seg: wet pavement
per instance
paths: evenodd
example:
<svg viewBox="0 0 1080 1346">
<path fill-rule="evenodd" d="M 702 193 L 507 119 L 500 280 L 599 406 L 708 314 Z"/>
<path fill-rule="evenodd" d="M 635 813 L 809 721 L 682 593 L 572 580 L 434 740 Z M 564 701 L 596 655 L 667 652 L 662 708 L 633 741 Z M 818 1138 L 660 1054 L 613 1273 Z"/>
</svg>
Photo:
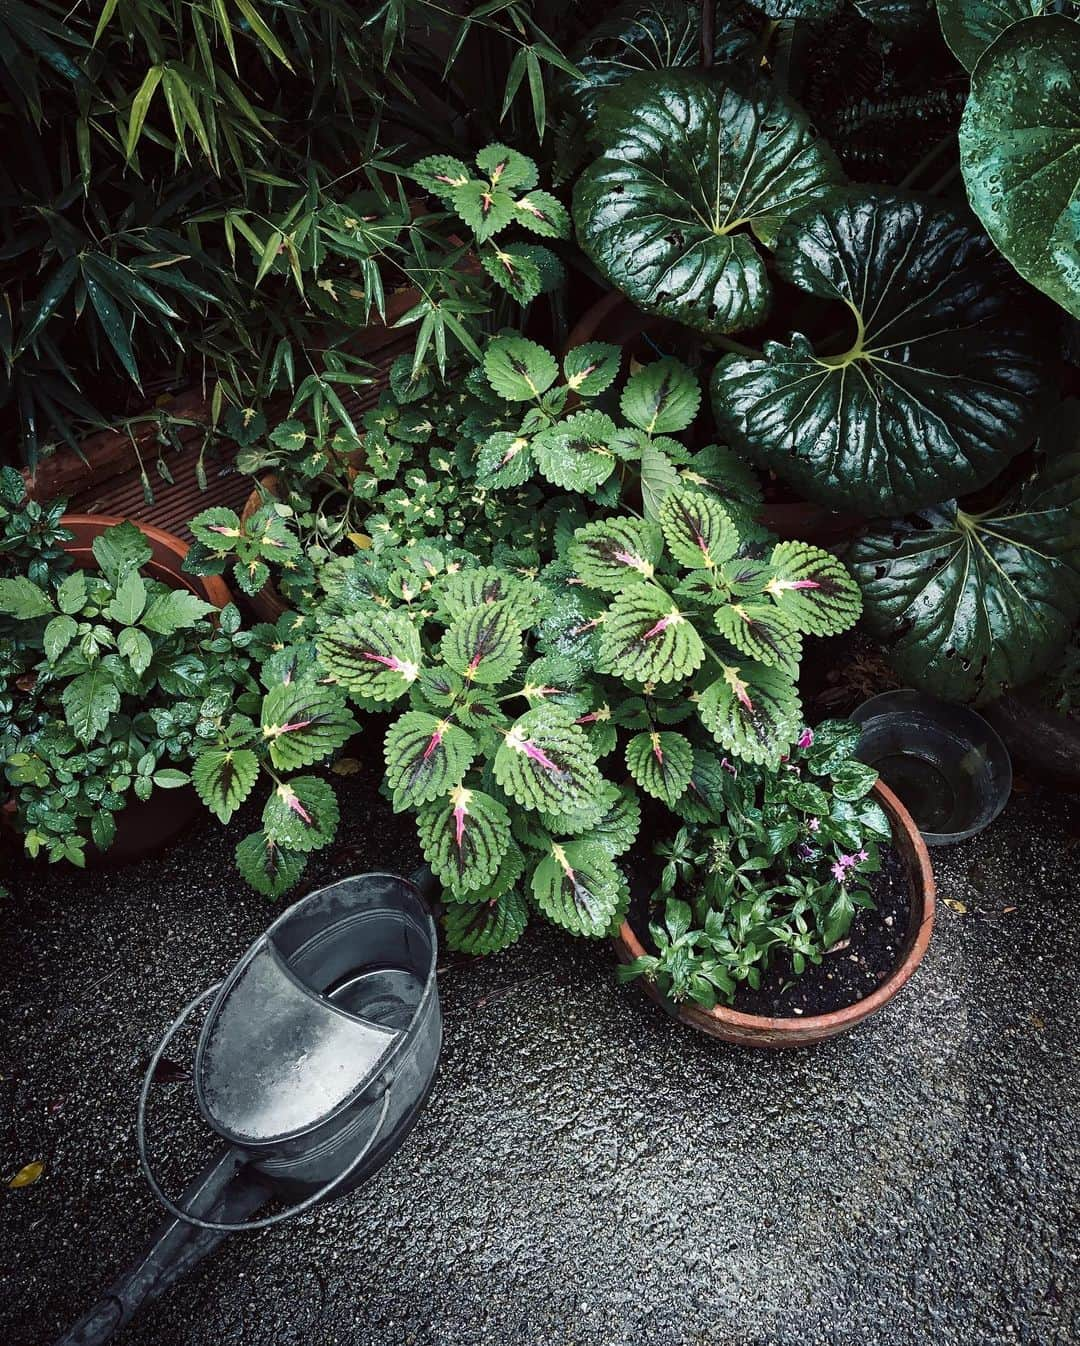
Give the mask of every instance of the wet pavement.
<svg viewBox="0 0 1080 1346">
<path fill-rule="evenodd" d="M 1076 991 L 1080 952 L 1080 808 L 1050 794 L 1021 794 L 982 838 L 932 854 L 944 903 L 927 959 L 895 1003 L 847 1038 L 789 1054 L 757 1054 L 705 1040 L 667 1019 L 634 988 L 615 985 L 611 953 L 536 925 L 519 947 L 487 962 L 444 960 L 445 1051 L 434 1095 L 406 1146 L 365 1190 L 267 1233 L 235 1236 L 117 1338 L 131 1346 L 412 1346 L 555 1346 L 942 1346 L 1012 1342 L 1057 1346 L 1079 1341 L 1080 1085 Z M 3 1176 L 43 1159 L 46 1174 L 30 1188 L 0 1191 L 0 1338 L 15 1346 L 50 1342 L 141 1248 L 158 1212 L 138 1173 L 132 1122 L 142 1069 L 162 1029 L 198 990 L 218 979 L 277 911 L 244 887 L 230 864 L 241 830 L 208 824 L 150 863 L 82 877 L 19 862 L 9 866 L 0 942 Z M 410 830 L 372 793 L 368 774 L 338 782 L 344 817 L 341 842 L 310 874 L 307 887 L 365 869 L 411 868 L 418 859 Z M 187 1083 L 154 1089 L 163 1163 L 177 1189 L 200 1155 Z"/>
</svg>

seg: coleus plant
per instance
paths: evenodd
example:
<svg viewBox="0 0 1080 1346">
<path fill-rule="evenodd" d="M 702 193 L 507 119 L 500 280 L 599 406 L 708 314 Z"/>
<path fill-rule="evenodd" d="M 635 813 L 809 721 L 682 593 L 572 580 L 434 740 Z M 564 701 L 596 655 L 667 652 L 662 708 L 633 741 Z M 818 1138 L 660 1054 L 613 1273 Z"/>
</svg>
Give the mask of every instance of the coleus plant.
<svg viewBox="0 0 1080 1346">
<path fill-rule="evenodd" d="M 595 520 L 564 535 L 561 557 L 536 573 L 465 563 L 424 545 L 381 556 L 358 556 L 335 607 L 323 614 L 316 641 L 320 666 L 363 707 L 371 710 L 407 697 L 411 706 L 386 733 L 386 783 L 396 810 L 415 809 L 421 845 L 451 903 L 447 932 L 454 946 L 480 953 L 502 948 L 521 934 L 531 904 L 573 933 L 600 938 L 621 917 L 627 898 L 627 883 L 615 861 L 635 839 L 639 807 L 626 773 L 639 789 L 674 807 L 688 791 L 704 792 L 720 765 L 708 742 L 747 760 L 776 766 L 800 732 L 801 712 L 795 683 L 803 632 L 830 633 L 845 629 L 859 616 L 859 591 L 834 556 L 799 543 L 777 543 L 762 556 L 740 554 L 739 530 L 720 502 L 700 489 L 676 484 L 667 490 L 654 521 L 631 515 Z M 597 765 L 621 745 L 614 779 L 605 779 Z M 686 733 L 666 727 L 690 719 Z M 411 566 L 416 582 L 402 583 Z"/>
<path fill-rule="evenodd" d="M 505 238 L 505 231 L 512 226 L 539 238 L 568 239 L 571 227 L 567 210 L 553 194 L 538 189 L 538 171 L 534 160 L 502 144 L 494 143 L 481 150 L 474 159 L 476 171 L 459 159 L 443 154 L 426 157 L 413 166 L 408 176 L 454 211 L 472 233 L 476 257 L 492 280 L 523 306 L 558 284 L 562 276 L 562 265 L 554 251 L 544 245 Z M 421 321 L 416 360 L 417 368 L 425 354 L 424 324 L 434 324 L 431 314 L 422 314 L 420 304 L 416 315 Z M 474 343 L 455 330 L 455 335 L 472 354 L 478 354 Z"/>
</svg>

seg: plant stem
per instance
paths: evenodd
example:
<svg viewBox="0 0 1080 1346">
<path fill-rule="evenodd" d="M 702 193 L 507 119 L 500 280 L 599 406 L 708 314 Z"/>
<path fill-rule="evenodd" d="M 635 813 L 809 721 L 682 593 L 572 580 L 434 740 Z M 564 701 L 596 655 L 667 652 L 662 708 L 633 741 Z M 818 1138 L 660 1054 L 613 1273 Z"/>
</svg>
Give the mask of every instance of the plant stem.
<svg viewBox="0 0 1080 1346">
<path fill-rule="evenodd" d="M 704 71 L 712 68 L 715 46 L 715 0 L 701 0 L 701 21 L 700 30 L 701 66 Z"/>
<path fill-rule="evenodd" d="M 713 346 L 725 351 L 741 355 L 748 358 L 760 360 L 764 358 L 763 352 L 725 336 L 717 335 L 711 335 L 708 339 Z"/>
<path fill-rule="evenodd" d="M 957 144 L 956 131 L 950 131 L 927 152 L 901 181 L 897 186 L 901 190 L 909 188 L 929 166 L 933 164 L 939 157 Z"/>
</svg>

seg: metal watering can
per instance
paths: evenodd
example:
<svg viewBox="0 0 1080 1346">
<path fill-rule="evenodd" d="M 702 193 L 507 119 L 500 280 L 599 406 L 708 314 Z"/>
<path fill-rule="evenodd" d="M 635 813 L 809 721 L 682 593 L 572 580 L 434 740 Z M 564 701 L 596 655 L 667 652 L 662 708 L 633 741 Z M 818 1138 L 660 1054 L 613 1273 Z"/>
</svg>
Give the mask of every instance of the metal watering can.
<svg viewBox="0 0 1080 1346">
<path fill-rule="evenodd" d="M 140 1259 L 121 1274 L 94 1308 L 58 1340 L 55 1346 L 92 1346 L 104 1342 L 232 1232 L 271 1227 L 327 1199 L 344 1196 L 377 1172 L 403 1142 L 424 1105 L 434 1080 L 443 1036 L 436 982 L 436 931 L 424 898 L 435 886 L 427 868 L 409 880 L 390 874 L 366 874 L 319 889 L 290 908 L 249 948 L 225 979 L 192 1001 L 169 1028 L 155 1051 L 143 1083 L 137 1112 L 137 1143 L 144 1176 L 169 1215 Z M 213 996 L 196 1050 L 192 1080 L 199 1111 L 223 1144 L 218 1154 L 175 1201 L 164 1192 L 150 1165 L 144 1116 L 151 1084 L 166 1048 L 193 1011 Z M 295 1203 L 264 1218 L 251 1218 L 273 1196 Z"/>
</svg>

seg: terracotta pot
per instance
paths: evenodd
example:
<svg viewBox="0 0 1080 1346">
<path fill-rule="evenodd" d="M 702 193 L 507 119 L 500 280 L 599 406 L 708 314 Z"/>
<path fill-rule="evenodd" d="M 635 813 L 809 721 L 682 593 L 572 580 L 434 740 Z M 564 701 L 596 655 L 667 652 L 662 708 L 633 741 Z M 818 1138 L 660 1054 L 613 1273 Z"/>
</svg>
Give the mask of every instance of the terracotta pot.
<svg viewBox="0 0 1080 1346">
<path fill-rule="evenodd" d="M 678 326 L 668 320 L 641 313 L 618 291 L 605 295 L 585 312 L 571 331 L 566 344 L 567 351 L 588 341 L 604 341 L 615 345 L 642 359 L 654 358 L 655 353 L 645 340 L 649 335 L 662 341 L 664 332 L 679 332 Z M 762 524 L 782 540 L 799 540 L 827 547 L 849 539 L 858 531 L 863 521 L 855 515 L 838 513 L 811 502 L 796 500 L 765 505 L 760 516 Z"/>
<path fill-rule="evenodd" d="M 133 800 L 116 815 L 117 832 L 108 852 L 99 852 L 91 841 L 86 848 L 87 867 L 93 869 L 135 862 L 164 848 L 185 831 L 203 810 L 195 790 L 190 786 L 172 790 L 156 790 L 147 801 Z M 221 577 L 188 575 L 180 568 L 189 548 L 183 540 L 163 530 L 132 520 L 146 537 L 154 554 L 145 569 L 153 578 L 175 589 L 184 589 L 221 608 L 231 601 L 231 594 Z M 60 523 L 75 535 L 65 548 L 81 569 L 95 569 L 97 564 L 92 551 L 93 542 L 106 528 L 125 521 L 111 516 L 70 514 L 62 517 Z M 0 825 L 9 830 L 14 830 L 15 800 L 8 800 L 0 810 Z"/>
<path fill-rule="evenodd" d="M 816 1016 L 773 1018 L 743 1013 L 721 1005 L 709 1011 L 691 1004 L 673 1004 L 652 984 L 642 978 L 639 983 L 646 993 L 674 1018 L 709 1035 L 737 1045 L 776 1049 L 815 1044 L 849 1030 L 887 1004 L 909 979 L 927 950 L 933 926 L 935 907 L 935 885 L 928 852 L 911 817 L 895 795 L 879 781 L 872 794 L 894 823 L 893 843 L 901 857 L 907 877 L 910 896 L 910 915 L 898 961 L 890 975 L 867 997 L 842 1009 Z M 648 952 L 629 923 L 625 921 L 613 942 L 619 961 L 626 964 Z"/>
<path fill-rule="evenodd" d="M 152 549 L 152 557 L 146 568 L 152 577 L 176 589 L 185 589 L 221 608 L 232 601 L 229 589 L 221 577 L 190 575 L 183 571 L 182 564 L 190 545 L 173 534 L 142 522 L 103 515 L 65 514 L 60 523 L 75 535 L 65 548 L 81 569 L 94 569 L 97 565 L 92 550 L 93 541 L 107 528 L 126 521 L 133 522 L 143 533 Z"/>
<path fill-rule="evenodd" d="M 272 580 L 268 581 L 256 595 L 245 595 L 244 602 L 256 618 L 260 621 L 274 623 L 288 608 L 278 592 Z M 277 478 L 275 474 L 267 474 L 259 478 L 261 490 L 257 488 L 250 493 L 241 511 L 240 517 L 243 525 L 266 503 L 266 495 L 276 496 Z"/>
</svg>

